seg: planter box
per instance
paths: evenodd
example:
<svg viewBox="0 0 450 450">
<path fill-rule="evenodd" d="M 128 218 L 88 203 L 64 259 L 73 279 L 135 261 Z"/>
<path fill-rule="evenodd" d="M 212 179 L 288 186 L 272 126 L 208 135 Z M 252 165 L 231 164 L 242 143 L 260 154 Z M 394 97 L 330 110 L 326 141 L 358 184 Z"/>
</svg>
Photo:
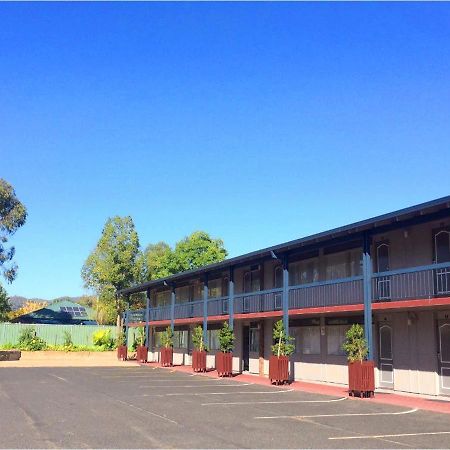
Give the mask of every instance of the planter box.
<svg viewBox="0 0 450 450">
<path fill-rule="evenodd" d="M 172 347 L 166 348 L 162 347 L 164 348 L 160 348 L 160 362 L 161 366 L 166 367 L 173 366 L 173 349 Z"/>
<path fill-rule="evenodd" d="M 216 368 L 219 377 L 232 376 L 232 356 L 233 358 L 231 351 L 230 353 L 218 352 L 215 357 Z"/>
<path fill-rule="evenodd" d="M 127 360 L 127 347 L 124 345 L 122 345 L 117 347 L 117 357 L 118 359 L 123 361 Z"/>
<path fill-rule="evenodd" d="M 193 350 L 192 355 L 192 367 L 195 373 L 196 372 L 206 372 L 206 359 L 207 355 L 206 351 L 203 351 Z"/>
<path fill-rule="evenodd" d="M 349 395 L 353 396 L 357 395 L 361 397 L 373 397 L 375 388 L 374 363 L 373 361 L 364 361 L 360 362 L 349 362 L 348 367 L 349 389 Z"/>
<path fill-rule="evenodd" d="M 271 355 L 269 361 L 269 378 L 271 383 L 280 384 L 287 383 L 289 380 L 289 357 L 285 356 L 279 356 Z"/>
<path fill-rule="evenodd" d="M 7 350 L 3 351 L 0 351 L 0 361 L 15 361 L 20 360 L 21 356 L 21 351 L 17 350 Z"/>
<path fill-rule="evenodd" d="M 148 359 L 148 347 L 146 346 L 142 346 L 138 345 L 136 349 L 136 358 L 137 362 L 145 363 Z"/>
</svg>

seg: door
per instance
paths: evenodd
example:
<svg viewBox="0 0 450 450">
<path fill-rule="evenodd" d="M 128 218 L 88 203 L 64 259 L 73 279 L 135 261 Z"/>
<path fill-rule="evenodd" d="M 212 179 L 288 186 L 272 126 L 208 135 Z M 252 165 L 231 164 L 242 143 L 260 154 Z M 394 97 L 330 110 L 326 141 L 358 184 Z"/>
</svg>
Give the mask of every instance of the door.
<svg viewBox="0 0 450 450">
<path fill-rule="evenodd" d="M 250 328 L 249 326 L 244 326 L 243 329 L 243 347 L 242 351 L 243 359 L 243 371 L 248 371 L 249 369 L 249 348 L 250 344 L 249 340 Z"/>
<path fill-rule="evenodd" d="M 380 380 L 379 378 L 380 387 L 386 388 L 393 389 L 394 385 L 393 359 L 392 344 L 392 328 L 390 324 L 383 323 L 379 328 L 379 364 Z"/>
<path fill-rule="evenodd" d="M 446 395 L 450 395 L 450 320 L 439 320 L 438 323 L 438 336 L 439 340 L 438 357 L 438 365 L 440 384 L 440 393 Z"/>
<path fill-rule="evenodd" d="M 436 264 L 450 263 L 450 231 L 445 229 L 437 232 L 434 237 L 434 244 L 435 260 Z M 450 267 L 446 267 L 435 270 L 435 294 L 438 296 L 448 295 L 450 292 Z"/>
</svg>

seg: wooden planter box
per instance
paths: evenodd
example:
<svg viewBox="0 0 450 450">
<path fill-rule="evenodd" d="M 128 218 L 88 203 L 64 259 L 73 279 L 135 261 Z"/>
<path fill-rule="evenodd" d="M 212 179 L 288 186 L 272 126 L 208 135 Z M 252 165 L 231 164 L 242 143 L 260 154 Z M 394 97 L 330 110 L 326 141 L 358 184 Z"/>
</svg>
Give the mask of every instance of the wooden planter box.
<svg viewBox="0 0 450 450">
<path fill-rule="evenodd" d="M 279 356 L 271 355 L 269 361 L 269 378 L 271 383 L 280 384 L 287 383 L 289 380 L 289 357 L 285 356 Z"/>
<path fill-rule="evenodd" d="M 136 349 L 136 359 L 137 361 L 142 363 L 147 362 L 148 358 L 148 347 L 146 346 L 142 346 L 138 345 Z"/>
<path fill-rule="evenodd" d="M 218 373 L 218 376 L 221 377 L 232 376 L 232 353 L 217 352 L 215 357 L 216 369 Z"/>
<path fill-rule="evenodd" d="M 206 351 L 203 351 L 193 350 L 192 355 L 192 367 L 195 373 L 196 372 L 206 372 L 206 359 L 207 355 Z"/>
<path fill-rule="evenodd" d="M 373 397 L 375 388 L 374 363 L 373 361 L 364 361 L 360 362 L 349 362 L 348 365 L 349 391 L 349 395 L 353 396 L 357 395 L 361 397 Z"/>
<path fill-rule="evenodd" d="M 164 348 L 160 348 L 160 362 L 161 366 L 166 367 L 173 366 L 173 348 L 171 347 L 167 348 L 163 347 Z"/>
<path fill-rule="evenodd" d="M 127 360 L 127 346 L 123 345 L 121 345 L 117 347 L 117 357 L 118 359 L 123 361 Z"/>
</svg>

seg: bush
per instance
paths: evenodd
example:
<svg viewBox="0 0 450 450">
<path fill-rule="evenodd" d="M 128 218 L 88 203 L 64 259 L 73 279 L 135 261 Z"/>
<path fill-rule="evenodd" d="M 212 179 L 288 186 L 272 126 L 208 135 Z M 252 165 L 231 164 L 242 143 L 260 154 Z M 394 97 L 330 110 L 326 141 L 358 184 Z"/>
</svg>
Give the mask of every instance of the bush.
<svg viewBox="0 0 450 450">
<path fill-rule="evenodd" d="M 203 329 L 201 325 L 199 325 L 194 328 L 192 336 L 192 340 L 195 350 L 200 351 L 208 351 L 205 344 L 203 337 Z"/>
<path fill-rule="evenodd" d="M 93 342 L 95 346 L 100 347 L 104 349 L 113 349 L 115 346 L 115 340 L 112 338 L 110 330 L 99 330 L 94 333 L 93 334 Z"/>
<path fill-rule="evenodd" d="M 21 332 L 19 336 L 18 343 L 18 349 L 25 351 L 37 351 L 46 349 L 47 345 L 45 341 L 41 338 L 36 336 L 36 330 L 32 327 L 25 327 Z"/>
<path fill-rule="evenodd" d="M 275 323 L 273 330 L 273 341 L 276 343 L 271 347 L 273 355 L 278 356 L 289 356 L 293 353 L 295 349 L 295 345 L 291 343 L 295 338 L 286 335 L 283 322 L 284 321 L 280 320 Z"/>
<path fill-rule="evenodd" d="M 229 326 L 228 322 L 224 322 L 223 327 L 220 329 L 218 337 L 219 343 L 219 347 L 221 352 L 228 353 L 232 351 L 233 350 L 234 342 L 235 337 L 233 331 Z"/>
<path fill-rule="evenodd" d="M 71 334 L 68 330 L 65 330 L 63 334 L 63 338 L 64 342 L 63 341 L 63 346 L 67 348 L 71 348 L 74 347 Z"/>
<path fill-rule="evenodd" d="M 166 330 L 161 334 L 161 345 L 165 348 L 169 348 L 173 347 L 173 338 L 174 334 L 172 329 L 171 326 L 167 326 Z"/>
<path fill-rule="evenodd" d="M 343 344 L 342 348 L 347 354 L 347 358 L 349 362 L 362 361 L 367 358 L 368 352 L 368 348 L 367 343 L 364 336 L 364 330 L 362 326 L 358 324 L 353 324 L 346 334 L 346 339 Z"/>
</svg>

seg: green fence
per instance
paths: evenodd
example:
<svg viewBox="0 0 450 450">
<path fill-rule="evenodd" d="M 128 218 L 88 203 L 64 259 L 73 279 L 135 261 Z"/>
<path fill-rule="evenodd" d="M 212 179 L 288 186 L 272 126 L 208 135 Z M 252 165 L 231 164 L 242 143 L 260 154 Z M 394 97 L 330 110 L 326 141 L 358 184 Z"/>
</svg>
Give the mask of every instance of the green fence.
<svg viewBox="0 0 450 450">
<path fill-rule="evenodd" d="M 67 331 L 71 334 L 72 342 L 76 345 L 93 346 L 92 337 L 93 333 L 101 329 L 106 329 L 111 331 L 111 336 L 115 339 L 117 330 L 116 326 L 81 325 L 63 325 L 41 324 L 36 324 L 32 325 L 28 324 L 8 323 L 0 323 L 0 345 L 11 344 L 17 344 L 19 336 L 22 330 L 27 327 L 33 327 L 36 331 L 37 336 L 41 337 L 48 345 L 63 345 L 64 341 L 64 332 Z"/>
</svg>

